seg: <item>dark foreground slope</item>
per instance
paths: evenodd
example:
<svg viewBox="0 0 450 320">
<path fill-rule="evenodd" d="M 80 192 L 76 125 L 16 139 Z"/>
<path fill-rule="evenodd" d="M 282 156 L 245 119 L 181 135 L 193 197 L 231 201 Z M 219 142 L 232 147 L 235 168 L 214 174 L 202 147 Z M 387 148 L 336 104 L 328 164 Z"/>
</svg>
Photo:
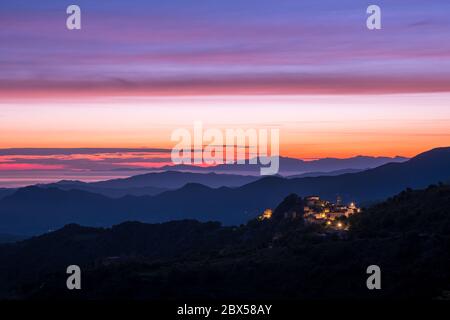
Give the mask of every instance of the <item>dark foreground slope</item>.
<svg viewBox="0 0 450 320">
<path fill-rule="evenodd" d="M 270 221 L 254 220 L 239 228 L 223 227 L 217 224 L 185 221 L 154 225 L 127 223 L 108 229 L 86 228 L 72 225 L 55 232 L 16 244 L 0 246 L 0 278 L 2 298 L 127 299 L 224 299 L 228 298 L 255 299 L 273 298 L 280 299 L 379 299 L 402 299 L 406 298 L 431 299 L 442 296 L 450 287 L 450 187 L 442 185 L 419 191 L 409 190 L 349 220 L 351 227 L 349 232 L 338 232 L 322 226 L 306 226 L 302 219 L 293 220 L 284 218 L 284 212 L 298 209 L 302 200 L 293 194 L 277 207 Z M 75 292 L 65 289 L 65 267 L 70 264 L 79 264 L 82 269 L 82 290 Z M 366 286 L 366 267 L 376 264 L 382 268 L 382 291 L 369 291 Z"/>
</svg>

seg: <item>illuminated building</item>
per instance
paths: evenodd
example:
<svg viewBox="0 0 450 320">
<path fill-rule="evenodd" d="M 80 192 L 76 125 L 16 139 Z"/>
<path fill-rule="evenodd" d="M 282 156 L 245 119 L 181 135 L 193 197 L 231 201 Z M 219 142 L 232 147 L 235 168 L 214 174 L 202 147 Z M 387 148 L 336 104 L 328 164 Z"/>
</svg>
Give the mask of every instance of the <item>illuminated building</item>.
<svg viewBox="0 0 450 320">
<path fill-rule="evenodd" d="M 260 217 L 259 215 L 259 220 L 271 219 L 273 213 L 271 209 L 266 209 L 262 215 Z"/>
</svg>

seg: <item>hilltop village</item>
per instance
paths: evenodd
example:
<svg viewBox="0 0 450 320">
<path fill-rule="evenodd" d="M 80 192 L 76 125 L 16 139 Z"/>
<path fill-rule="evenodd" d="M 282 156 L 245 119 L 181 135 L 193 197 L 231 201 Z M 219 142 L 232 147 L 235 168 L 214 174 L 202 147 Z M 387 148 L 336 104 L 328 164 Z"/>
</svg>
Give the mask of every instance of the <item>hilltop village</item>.
<svg viewBox="0 0 450 320">
<path fill-rule="evenodd" d="M 322 199 L 318 196 L 309 196 L 304 198 L 300 204 L 296 206 L 296 209 L 284 212 L 283 217 L 285 219 L 296 219 L 303 218 L 306 224 L 322 224 L 336 229 L 347 230 L 349 226 L 342 221 L 347 218 L 362 211 L 359 209 L 354 202 L 349 203 L 348 205 L 342 204 L 342 200 L 339 196 L 335 204 Z M 273 218 L 273 209 L 266 209 L 263 214 L 257 218 L 261 221 L 271 219 Z"/>
</svg>

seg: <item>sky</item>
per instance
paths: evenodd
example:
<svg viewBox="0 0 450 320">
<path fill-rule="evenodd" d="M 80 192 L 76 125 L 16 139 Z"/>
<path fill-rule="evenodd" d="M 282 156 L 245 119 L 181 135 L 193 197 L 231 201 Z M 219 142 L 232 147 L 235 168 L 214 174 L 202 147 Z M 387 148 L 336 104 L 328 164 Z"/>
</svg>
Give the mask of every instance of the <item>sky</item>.
<svg viewBox="0 0 450 320">
<path fill-rule="evenodd" d="M 75 0 L 41 1 L 2 0 L 0 4 L 0 148 L 145 148 L 170 150 L 174 145 L 169 136 L 177 128 L 192 128 L 194 121 L 202 121 L 205 127 L 225 128 L 280 128 L 280 154 L 296 158 L 349 157 L 362 154 L 377 156 L 412 156 L 435 147 L 450 146 L 450 2 L 446 0 L 399 0 L 395 1 L 325 0 L 171 0 L 163 1 Z M 65 169 L 64 163 L 55 164 L 48 157 L 59 158 L 60 154 L 46 155 L 44 159 L 31 159 L 40 155 L 0 154 L 0 171 L 22 170 Z M 382 12 L 382 30 L 369 31 L 366 27 L 366 8 L 371 4 L 380 5 Z M 66 30 L 66 7 L 74 3 L 81 7 L 82 30 Z M 93 152 L 88 160 L 97 159 L 100 153 L 105 158 L 117 158 L 117 166 L 137 164 L 125 161 L 136 154 L 120 151 L 111 153 Z M 165 156 L 151 154 L 144 160 L 157 165 Z M 65 160 L 81 157 L 75 152 Z M 90 162 L 93 170 L 99 163 Z"/>
</svg>

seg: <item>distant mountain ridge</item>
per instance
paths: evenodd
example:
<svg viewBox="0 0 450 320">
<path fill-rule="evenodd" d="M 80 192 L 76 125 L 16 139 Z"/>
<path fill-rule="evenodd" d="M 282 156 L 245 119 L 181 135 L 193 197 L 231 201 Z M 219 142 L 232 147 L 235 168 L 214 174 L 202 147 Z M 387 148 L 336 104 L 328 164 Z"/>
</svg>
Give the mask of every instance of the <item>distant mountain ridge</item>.
<svg viewBox="0 0 450 320">
<path fill-rule="evenodd" d="M 163 192 L 169 190 L 167 189 L 154 187 L 152 186 L 131 188 L 116 188 L 98 187 L 89 183 L 73 180 L 64 180 L 53 183 L 47 184 L 39 184 L 35 186 L 42 188 L 55 188 L 68 191 L 71 190 L 80 190 L 98 194 L 113 198 L 119 198 L 128 195 L 140 196 L 147 195 L 155 195 Z"/>
<path fill-rule="evenodd" d="M 283 176 L 298 175 L 311 172 L 327 172 L 352 169 L 357 170 L 363 170 L 377 167 L 385 164 L 394 162 L 398 163 L 407 161 L 409 159 L 401 156 L 391 157 L 381 157 L 358 156 L 354 157 L 341 159 L 339 158 L 325 158 L 307 161 L 306 160 L 284 157 L 279 157 L 279 167 L 280 169 L 278 174 Z M 206 172 L 227 173 L 260 175 L 260 164 L 246 164 L 224 164 L 208 167 L 201 167 L 190 165 L 176 165 L 163 167 L 164 170 L 171 170 L 195 172 Z"/>
<path fill-rule="evenodd" d="M 297 175 L 287 176 L 287 178 L 301 178 L 310 177 L 329 176 L 336 176 L 351 173 L 355 173 L 363 171 L 370 169 L 371 168 L 368 168 L 364 169 L 345 169 L 332 171 L 324 172 L 310 172 L 302 174 Z"/>
<path fill-rule="evenodd" d="M 38 185 L 43 188 L 57 188 L 63 190 L 81 190 L 100 194 L 114 198 L 119 198 L 128 195 L 140 196 L 149 195 L 151 196 L 159 194 L 165 191 L 172 190 L 180 188 L 189 183 L 198 183 L 213 188 L 224 186 L 231 187 L 238 187 L 251 182 L 256 181 L 260 177 L 228 174 L 204 173 L 178 172 L 176 171 L 166 171 L 162 172 L 154 172 L 123 178 L 89 183 L 78 181 L 63 180 L 55 183 Z M 1 189 L 0 191 L 0 199 L 1 197 Z"/>
<path fill-rule="evenodd" d="M 87 192 L 74 190 L 66 191 L 55 189 L 43 189 L 35 187 L 21 189 L 0 201 L 0 233 L 34 234 L 45 232 L 49 229 L 57 229 L 65 224 L 73 222 L 91 226 L 107 226 L 130 220 L 146 222 L 159 222 L 184 219 L 196 219 L 200 221 L 220 221 L 228 225 L 243 223 L 261 213 L 263 209 L 273 207 L 289 194 L 294 193 L 304 196 L 311 194 L 316 194 L 328 200 L 334 200 L 338 194 L 346 201 L 354 201 L 358 202 L 382 200 L 407 188 L 423 188 L 434 183 L 450 181 L 450 148 L 439 148 L 419 155 L 404 163 L 390 163 L 374 169 L 344 175 L 287 179 L 280 177 L 266 177 L 236 188 L 222 187 L 214 189 L 200 184 L 190 183 L 179 189 L 164 192 L 155 196 L 145 196 L 141 197 L 129 196 L 113 199 Z"/>
<path fill-rule="evenodd" d="M 240 186 L 254 181 L 258 179 L 258 177 L 228 174 L 206 173 L 195 173 L 171 171 L 166 171 L 162 172 L 150 173 L 125 178 L 103 181 L 91 183 L 91 186 L 105 188 L 126 188 L 130 187 L 137 188 L 150 186 L 165 189 L 176 189 L 181 187 L 188 183 L 198 183 L 213 188 L 222 187 L 220 186 L 235 187 Z"/>
</svg>

